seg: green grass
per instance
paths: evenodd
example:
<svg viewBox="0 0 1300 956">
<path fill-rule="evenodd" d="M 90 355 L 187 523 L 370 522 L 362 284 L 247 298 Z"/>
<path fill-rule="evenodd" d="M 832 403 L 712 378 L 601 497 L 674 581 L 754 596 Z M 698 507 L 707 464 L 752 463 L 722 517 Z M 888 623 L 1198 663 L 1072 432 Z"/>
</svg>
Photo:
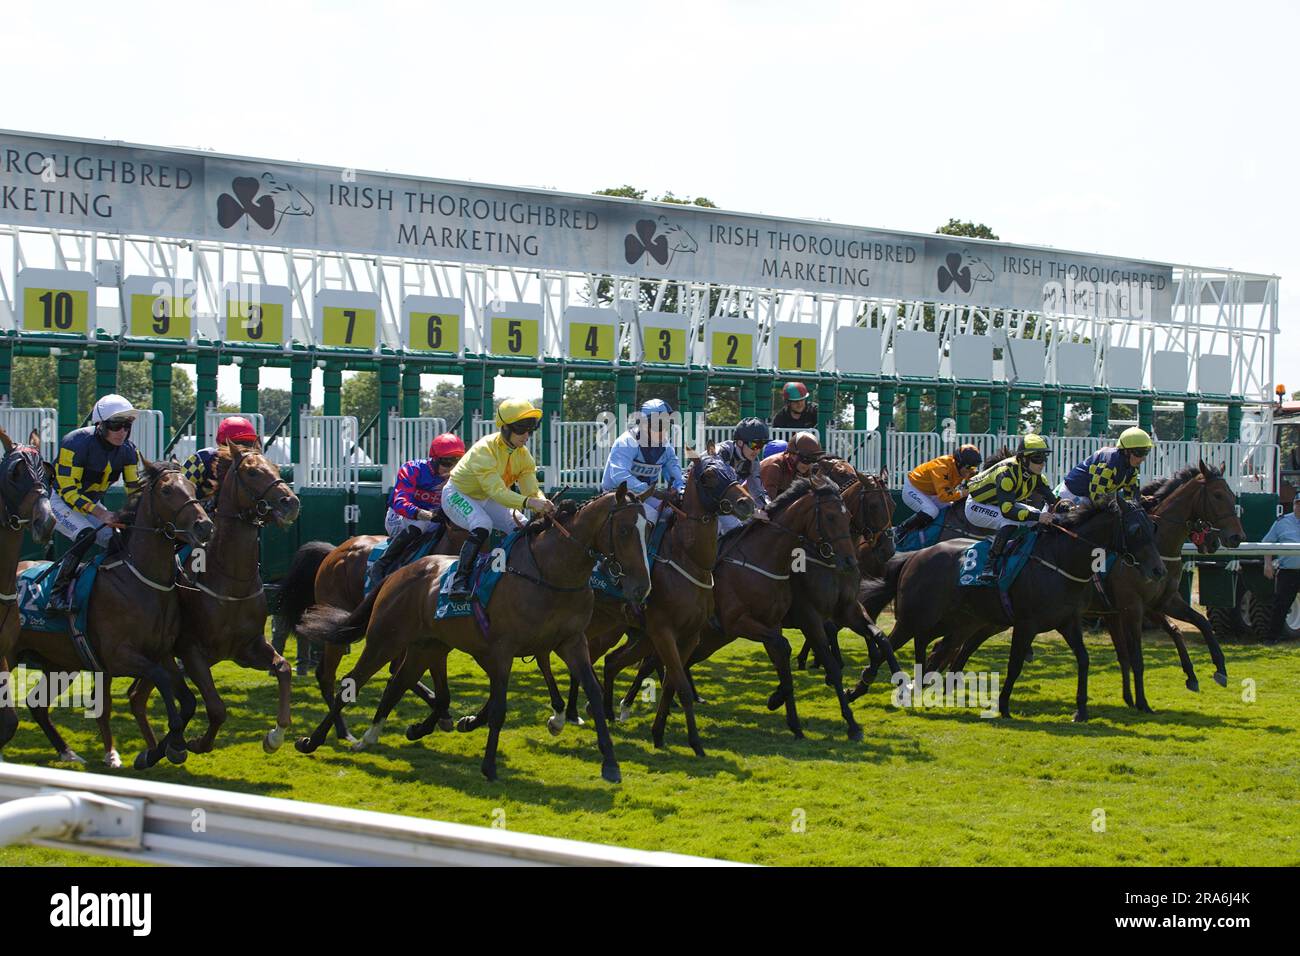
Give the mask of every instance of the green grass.
<svg viewBox="0 0 1300 956">
<path fill-rule="evenodd" d="M 709 702 L 697 710 L 708 756 L 696 759 L 686 745 L 681 711 L 673 711 L 665 752 L 651 746 L 648 703 L 613 731 L 624 782 L 616 787 L 601 782 L 591 722 L 553 739 L 541 723 L 548 712 L 542 682 L 533 664 L 516 663 L 500 760 L 501 781 L 488 784 L 478 771 L 486 733 L 442 734 L 409 744 L 401 733 L 424 709 L 413 697 L 402 702 L 375 750 L 355 755 L 330 740 L 313 756 L 299 755 L 290 744 L 268 757 L 259 743 L 274 714 L 275 683 L 267 676 L 222 664 L 216 678 L 232 713 L 214 753 L 146 772 L 148 778 L 488 826 L 499 808 L 512 830 L 767 864 L 1122 864 L 1300 864 L 1300 819 L 1295 802 L 1300 770 L 1300 647 L 1228 646 L 1229 688 L 1217 687 L 1199 636 L 1189 637 L 1203 690 L 1188 692 L 1170 643 L 1149 634 L 1146 647 L 1148 697 L 1157 714 L 1141 715 L 1124 707 L 1110 642 L 1092 636 L 1091 722 L 1073 724 L 1074 660 L 1057 635 L 1044 635 L 1016 687 L 1012 720 L 982 719 L 973 708 L 905 712 L 891 706 L 887 680 L 854 706 L 866 739 L 849 743 L 831 693 L 817 672 L 795 673 L 796 688 L 807 739 L 798 742 L 764 703 L 776 680 L 760 646 L 739 641 L 696 670 L 697 685 Z M 486 695 L 486 680 L 468 657 L 452 655 L 453 714 L 473 711 Z M 26 719 L 4 756 L 23 764 L 49 764 L 53 755 L 39 731 Z M 56 711 L 73 746 L 97 769 L 100 750 L 93 723 Z M 0 865 L 95 862 L 89 858 L 32 848 L 0 849 Z M 325 713 L 312 682 L 295 679 L 295 736 Z M 116 729 L 124 761 L 133 759 L 140 742 L 118 687 Z M 1006 637 L 993 640 L 971 661 L 971 668 L 1006 669 Z M 374 680 L 349 713 L 355 733 L 365 728 L 381 688 Z M 845 652 L 860 668 L 865 656 L 859 640 L 845 632 Z M 1243 701 L 1243 679 L 1254 680 L 1256 701 Z M 1098 811 L 1104 811 L 1104 833 L 1093 828 Z M 806 832 L 793 832 L 801 813 Z"/>
</svg>

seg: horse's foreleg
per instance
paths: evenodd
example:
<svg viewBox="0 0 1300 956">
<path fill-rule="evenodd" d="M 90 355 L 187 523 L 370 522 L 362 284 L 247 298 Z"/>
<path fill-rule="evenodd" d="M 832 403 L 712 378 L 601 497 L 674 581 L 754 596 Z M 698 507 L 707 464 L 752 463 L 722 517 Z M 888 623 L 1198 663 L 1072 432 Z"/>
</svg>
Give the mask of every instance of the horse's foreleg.
<svg viewBox="0 0 1300 956">
<path fill-rule="evenodd" d="M 282 744 L 291 725 L 292 670 L 289 664 L 272 645 L 259 638 L 246 647 L 236 659 L 241 666 L 270 673 L 277 678 L 278 706 L 275 727 L 267 731 L 263 738 L 262 745 L 266 753 L 276 752 Z"/>
<path fill-rule="evenodd" d="M 489 699 L 487 705 L 488 737 L 481 766 L 481 770 L 487 780 L 494 781 L 498 778 L 497 757 L 500 733 L 506 716 L 509 681 L 513 664 L 513 660 L 508 651 L 500 648 L 493 648 L 490 657 L 481 663 L 488 674 L 490 685 Z M 597 715 L 598 730 L 603 726 L 605 739 L 602 743 L 602 754 L 608 741 L 608 729 Z M 582 647 L 585 653 L 585 640 Z"/>
<path fill-rule="evenodd" d="M 147 749 L 155 749 L 158 744 L 155 734 L 148 717 L 148 702 L 155 686 L 146 678 L 138 678 L 132 682 L 128 690 L 129 707 L 135 719 Z"/>
<path fill-rule="evenodd" d="M 591 663 L 585 634 L 579 632 L 566 641 L 557 649 L 565 661 L 571 673 L 580 679 L 592 708 L 592 715 L 602 760 L 601 772 L 602 778 L 611 783 L 621 783 L 621 774 L 614 751 L 608 723 L 603 712 L 602 690 Z M 489 743 L 494 746 L 496 732 L 500 727 L 495 727 L 491 732 Z M 503 686 L 502 715 L 504 717 L 504 690 Z M 493 754 L 493 771 L 495 771 L 495 754 Z M 508 682 L 508 669 L 505 677 Z"/>
<path fill-rule="evenodd" d="M 640 692 L 644 683 L 657 668 L 659 664 L 656 654 L 650 653 L 643 659 L 639 668 L 621 702 L 620 711 L 629 711 L 636 697 Z"/>
<path fill-rule="evenodd" d="M 1087 702 L 1087 693 L 1089 657 L 1084 641 L 1080 616 L 1075 613 L 1060 632 L 1074 654 L 1076 660 L 1077 676 L 1076 705 L 1075 722 L 1083 722 L 1088 719 Z"/>
<path fill-rule="evenodd" d="M 346 651 L 345 646 L 325 642 L 315 673 L 319 690 L 327 706 L 332 706 L 335 697 L 334 686 L 338 667 Z M 339 740 L 345 743 L 351 744 L 356 742 L 356 738 L 351 734 L 340 710 L 334 721 L 334 729 Z"/>
<path fill-rule="evenodd" d="M 649 654 L 659 663 L 659 645 L 651 638 L 622 645 L 605 655 L 603 670 L 604 675 L 603 696 L 607 717 L 612 719 L 615 713 L 613 702 L 616 679 L 620 672 L 630 665 L 646 659 Z M 648 670 L 644 677 L 638 672 L 634 687 L 629 689 L 627 699 L 621 703 L 618 713 L 618 720 L 626 720 L 630 715 L 631 703 L 642 681 L 650 676 Z"/>
<path fill-rule="evenodd" d="M 1130 685 L 1131 664 L 1129 650 L 1129 645 L 1124 625 L 1119 614 L 1108 615 L 1104 620 L 1112 641 L 1121 672 L 1123 698 L 1127 706 L 1135 707 Z"/>
<path fill-rule="evenodd" d="M 1153 712 L 1146 699 L 1144 681 L 1144 662 L 1142 642 L 1144 614 L 1140 609 L 1137 614 L 1128 617 L 1124 624 L 1129 636 L 1129 646 L 1133 673 L 1135 704 L 1138 710 L 1149 713 Z"/>
<path fill-rule="evenodd" d="M 383 726 L 392 710 L 409 689 L 413 688 L 427 667 L 428 659 L 412 650 L 408 650 L 400 664 L 387 681 L 370 725 L 358 742 L 352 745 L 352 751 L 359 752 L 378 742 Z"/>
<path fill-rule="evenodd" d="M 340 682 L 340 688 L 330 702 L 329 711 L 309 736 L 299 738 L 295 743 L 295 747 L 300 753 L 309 754 L 314 752 L 324 741 L 332 727 L 337 729 L 343 710 L 348 703 L 355 702 L 362 687 L 386 663 L 390 663 L 397 657 L 391 652 L 395 639 L 385 640 L 372 618 L 372 626 L 361 655 L 352 669 Z M 357 741 L 349 735 L 342 740 L 353 744 Z"/>
<path fill-rule="evenodd" d="M 1166 614 L 1178 620 L 1193 624 L 1201 632 L 1216 668 L 1213 680 L 1221 686 L 1227 687 L 1226 662 L 1218 641 L 1207 618 L 1189 605 L 1176 591 L 1165 603 L 1161 609 Z"/>
<path fill-rule="evenodd" d="M 185 743 L 191 753 L 209 753 L 213 748 L 215 737 L 227 718 L 227 712 L 224 702 L 217 691 L 210 667 L 205 656 L 196 644 L 192 644 L 183 652 L 183 659 L 187 673 L 198 688 L 203 701 L 207 722 L 207 726 L 203 735 Z M 260 664 L 257 669 L 265 671 L 266 667 Z"/>
<path fill-rule="evenodd" d="M 1031 628 L 1018 624 L 1013 630 L 1012 643 L 1006 678 L 999 695 L 999 715 L 1004 718 L 1010 718 L 1010 701 L 1014 685 L 1023 667 L 1025 656 L 1035 636 Z"/>
<path fill-rule="evenodd" d="M 435 644 L 428 654 L 428 671 L 433 681 L 433 693 L 434 699 L 431 712 L 424 720 L 416 724 L 408 725 L 406 732 L 407 739 L 413 741 L 424 737 L 435 728 L 448 732 L 455 729 L 455 723 L 450 717 L 449 687 L 446 663 L 449 650 L 445 645 Z"/>
<path fill-rule="evenodd" d="M 829 632 L 838 630 L 833 623 L 823 619 L 819 613 L 806 605 L 795 608 L 795 614 L 807 641 L 813 644 L 818 656 L 823 662 L 825 683 L 833 689 L 840 707 L 842 717 L 846 723 L 848 740 L 857 741 L 863 738 L 862 730 L 854 716 L 843 687 L 843 672 L 841 659 L 828 639 Z"/>
</svg>

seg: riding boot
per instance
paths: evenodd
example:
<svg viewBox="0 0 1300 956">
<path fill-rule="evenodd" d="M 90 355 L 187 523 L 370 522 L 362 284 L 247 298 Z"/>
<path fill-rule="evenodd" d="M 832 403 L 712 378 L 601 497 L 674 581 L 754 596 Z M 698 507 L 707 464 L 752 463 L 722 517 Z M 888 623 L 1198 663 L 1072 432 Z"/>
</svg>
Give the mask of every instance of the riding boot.
<svg viewBox="0 0 1300 956">
<path fill-rule="evenodd" d="M 73 610 L 70 591 L 81 561 L 94 544 L 97 531 L 91 527 L 80 532 L 69 549 L 62 558 L 47 606 L 48 612 L 68 612 Z"/>
<path fill-rule="evenodd" d="M 1014 525 L 1005 525 L 999 528 L 990 546 L 986 565 L 978 579 L 980 584 L 992 584 L 997 581 L 1001 567 L 1003 554 L 1010 540 L 1016 529 Z"/>
<path fill-rule="evenodd" d="M 368 589 L 378 586 L 390 573 L 401 565 L 401 560 L 412 544 L 422 536 L 423 532 L 417 525 L 408 525 L 392 537 L 383 555 L 375 561 L 369 570 L 367 585 Z"/>
<path fill-rule="evenodd" d="M 481 547 L 489 538 L 489 529 L 483 528 L 472 531 L 461 549 L 456 570 L 448 594 L 449 600 L 460 602 L 470 598 L 470 578 L 477 555 Z"/>
</svg>

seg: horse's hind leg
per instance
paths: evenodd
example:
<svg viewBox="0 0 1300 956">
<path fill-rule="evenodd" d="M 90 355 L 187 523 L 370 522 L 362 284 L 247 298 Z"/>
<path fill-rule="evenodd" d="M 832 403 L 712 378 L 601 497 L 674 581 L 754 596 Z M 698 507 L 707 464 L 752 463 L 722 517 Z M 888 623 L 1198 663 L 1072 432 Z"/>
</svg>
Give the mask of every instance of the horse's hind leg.
<svg viewBox="0 0 1300 956">
<path fill-rule="evenodd" d="M 1077 672 L 1076 710 L 1073 720 L 1077 722 L 1084 722 L 1088 720 L 1087 695 L 1089 656 L 1084 642 L 1080 615 L 1074 614 L 1060 632 L 1075 655 Z"/>
<path fill-rule="evenodd" d="M 133 681 L 128 689 L 128 697 L 129 705 L 147 749 L 153 749 L 157 747 L 157 739 L 148 717 L 148 700 L 154 688 L 153 684 L 146 678 L 138 678 Z"/>
<path fill-rule="evenodd" d="M 325 642 L 315 674 L 322 697 L 327 706 L 331 706 L 335 696 L 334 687 L 338 666 L 345 653 L 345 646 Z M 339 741 L 349 744 L 355 743 L 356 739 L 349 730 L 341 712 L 335 717 L 334 728 Z"/>
<path fill-rule="evenodd" d="M 242 651 L 236 660 L 241 666 L 270 673 L 276 677 L 278 686 L 278 707 L 275 727 L 267 731 L 261 742 L 265 753 L 272 753 L 279 749 L 291 724 L 292 671 L 288 662 L 269 644 L 259 637 Z"/>
<path fill-rule="evenodd" d="M 1143 621 L 1144 615 L 1139 612 L 1134 618 L 1126 621 L 1125 626 L 1129 635 L 1129 649 L 1131 654 L 1136 707 L 1140 711 L 1148 713 L 1154 713 L 1146 699 L 1144 683 L 1144 662 L 1142 644 Z"/>
<path fill-rule="evenodd" d="M 49 676 L 42 670 L 36 684 L 26 697 L 25 704 L 34 721 L 41 729 L 57 755 L 57 760 L 65 762 L 84 763 L 85 761 L 68 746 L 65 740 L 51 721 L 46 703 L 49 699 Z M 13 727 L 17 727 L 17 719 L 15 714 Z"/>
<path fill-rule="evenodd" d="M 364 685 L 384 664 L 392 661 L 394 655 L 390 653 L 392 641 L 384 641 L 376 622 L 372 619 L 371 629 L 360 657 L 352 669 L 340 682 L 342 687 L 331 700 L 329 711 L 310 735 L 299 738 L 294 746 L 300 753 L 311 754 L 324 742 L 332 726 L 337 730 L 342 712 L 350 696 L 354 701 Z M 356 743 L 356 739 L 349 734 L 343 742 Z"/>
<path fill-rule="evenodd" d="M 774 709 L 784 703 L 788 728 L 798 740 L 804 737 L 797 711 L 790 663 L 791 651 L 790 644 L 778 628 L 761 641 L 777 672 L 779 681 L 778 691 L 769 697 L 768 705 L 769 709 Z M 752 627 L 755 634 L 762 630 L 756 624 Z"/>
<path fill-rule="evenodd" d="M 848 739 L 852 741 L 862 740 L 863 731 L 854 716 L 843 687 L 843 674 L 841 660 L 834 647 L 829 643 L 827 623 L 817 612 L 805 606 L 796 609 L 797 618 L 802 621 L 802 628 L 807 640 L 813 643 L 823 662 L 825 674 L 825 683 L 833 689 L 840 707 L 842 717 L 846 723 Z"/>
<path fill-rule="evenodd" d="M 1115 614 L 1107 616 L 1103 619 L 1111 638 L 1112 642 L 1121 671 L 1123 699 L 1127 706 L 1135 707 L 1130 684 L 1130 674 L 1131 668 L 1128 643 L 1121 615 Z"/>
<path fill-rule="evenodd" d="M 549 653 L 538 653 L 536 660 L 537 667 L 545 682 L 552 709 L 552 717 L 547 720 L 547 726 L 553 735 L 557 735 L 563 727 L 566 703 L 560 692 L 550 664 Z"/>
<path fill-rule="evenodd" d="M 644 658 L 620 704 L 620 712 L 629 711 L 636 697 L 640 692 L 644 683 L 657 668 L 659 664 L 657 657 L 652 652 Z"/>
<path fill-rule="evenodd" d="M 359 752 L 377 743 L 382 732 L 383 726 L 392 710 L 404 695 L 415 686 L 428 666 L 429 658 L 409 649 L 399 666 L 387 682 L 370 725 L 357 743 L 353 744 L 351 749 L 355 752 Z"/>
<path fill-rule="evenodd" d="M 703 757 L 705 753 L 698 734 L 694 711 L 695 704 L 693 687 L 682 660 L 683 652 L 688 659 L 697 637 L 693 635 L 686 647 L 679 649 L 675 629 L 658 624 L 651 626 L 649 635 L 657 654 L 665 666 L 666 677 L 663 694 L 659 702 L 652 728 L 652 738 L 656 748 L 663 748 L 666 724 L 672 697 L 674 692 L 681 701 L 687 728 L 688 741 L 696 756 Z"/>
<path fill-rule="evenodd" d="M 660 656 L 658 649 L 660 645 L 652 636 L 644 640 L 626 643 L 606 655 L 604 659 L 604 704 L 608 718 L 612 719 L 615 713 L 613 702 L 616 679 L 621 671 L 632 664 L 645 660 L 647 655 L 653 655 L 657 664 Z M 628 699 L 620 703 L 617 720 L 628 720 L 631 710 L 631 701 L 635 695 L 635 690 L 629 690 Z M 638 674 L 637 686 L 644 679 Z M 646 677 L 650 676 L 647 670 Z"/>
<path fill-rule="evenodd" d="M 445 645 L 435 644 L 428 654 L 428 669 L 434 683 L 434 701 L 431 712 L 424 720 L 416 724 L 408 725 L 406 732 L 407 739 L 413 741 L 424 737 L 436 728 L 445 732 L 449 732 L 455 730 L 455 723 L 450 717 L 450 704 L 449 687 L 446 662 L 449 650 Z"/>
</svg>

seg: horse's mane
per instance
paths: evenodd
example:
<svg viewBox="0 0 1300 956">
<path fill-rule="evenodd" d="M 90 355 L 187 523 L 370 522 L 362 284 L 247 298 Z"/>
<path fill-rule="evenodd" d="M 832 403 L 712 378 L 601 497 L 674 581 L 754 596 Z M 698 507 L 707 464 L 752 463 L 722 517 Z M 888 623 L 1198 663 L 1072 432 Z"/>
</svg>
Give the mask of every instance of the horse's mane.
<svg viewBox="0 0 1300 956">
<path fill-rule="evenodd" d="M 859 474 L 856 468 L 846 460 L 829 455 L 821 459 L 821 474 L 835 483 L 841 492 L 859 479 Z"/>
<path fill-rule="evenodd" d="M 1153 497 L 1158 501 L 1162 501 L 1168 497 L 1181 486 L 1194 479 L 1202 473 L 1199 465 L 1189 465 L 1163 479 L 1156 479 L 1142 486 L 1140 492 L 1144 496 Z M 1221 470 L 1206 463 L 1205 468 L 1208 475 L 1214 478 L 1222 478 Z"/>
<path fill-rule="evenodd" d="M 1067 528 L 1076 529 L 1109 507 L 1109 503 L 1100 503 L 1090 500 L 1076 506 L 1067 513 L 1058 514 L 1056 524 Z"/>
<path fill-rule="evenodd" d="M 1014 448 L 1007 444 L 1003 444 L 996 449 L 987 457 L 983 461 L 981 467 L 985 468 L 1004 460 L 1015 456 L 1016 452 Z"/>
<path fill-rule="evenodd" d="M 797 478 L 790 486 L 771 501 L 766 510 L 769 517 L 775 517 L 782 513 L 789 506 L 802 497 L 814 487 L 810 478 Z"/>
<path fill-rule="evenodd" d="M 145 462 L 142 458 L 139 471 L 138 488 L 135 494 L 131 495 L 118 517 L 127 527 L 125 534 L 129 537 L 130 532 L 135 526 L 140 505 L 150 492 L 155 484 L 168 474 L 181 471 L 181 465 L 174 460 Z"/>
</svg>

